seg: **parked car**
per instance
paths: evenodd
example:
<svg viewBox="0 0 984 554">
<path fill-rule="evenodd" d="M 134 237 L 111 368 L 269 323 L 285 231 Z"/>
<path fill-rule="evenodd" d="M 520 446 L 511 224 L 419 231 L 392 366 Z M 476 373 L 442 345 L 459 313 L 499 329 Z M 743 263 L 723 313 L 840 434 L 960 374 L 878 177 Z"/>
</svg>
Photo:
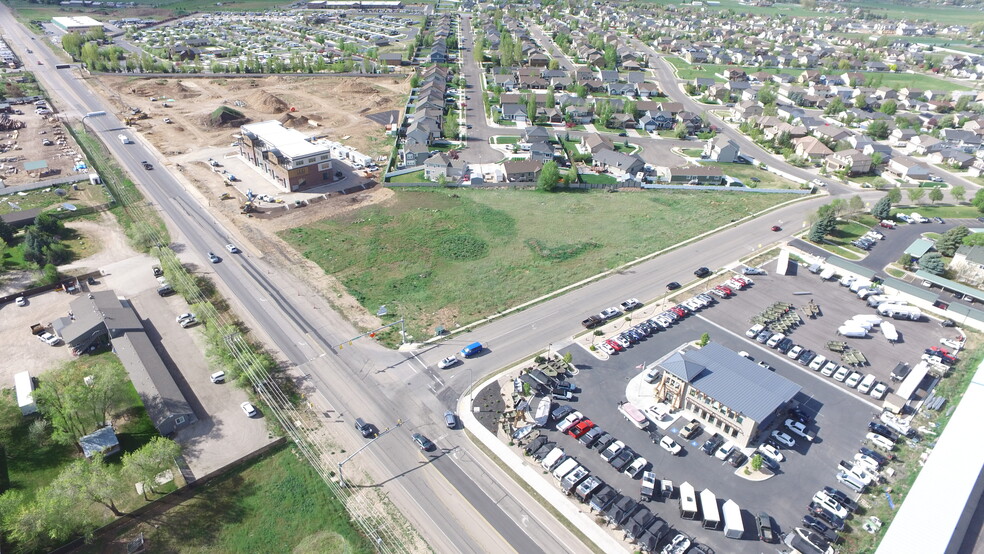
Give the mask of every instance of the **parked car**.
<svg viewBox="0 0 984 554">
<path fill-rule="evenodd" d="M 625 449 L 625 444 L 621 441 L 617 440 L 613 442 L 606 448 L 600 454 L 601 458 L 607 462 L 609 462 L 617 456 L 619 452 L 621 452 L 624 447 Z"/>
<path fill-rule="evenodd" d="M 699 278 L 702 278 L 707 276 L 711 274 L 711 271 L 706 267 L 701 267 L 696 270 L 695 269 L 694 275 Z"/>
<path fill-rule="evenodd" d="M 822 490 L 831 497 L 851 512 L 857 511 L 858 507 L 857 503 L 851 499 L 847 494 L 835 488 L 827 486 L 824 486 Z"/>
<path fill-rule="evenodd" d="M 771 432 L 771 437 L 780 443 L 787 447 L 791 448 L 795 446 L 795 440 L 789 435 L 780 431 L 776 430 Z"/>
<path fill-rule="evenodd" d="M 674 441 L 668 436 L 664 436 L 660 441 L 659 445 L 668 452 L 673 455 L 678 455 L 682 451 L 682 447 Z"/>
<path fill-rule="evenodd" d="M 807 366 L 815 357 L 816 359 L 817 354 L 811 350 L 806 349 L 802 352 L 799 357 L 797 361 L 802 365 Z"/>
<path fill-rule="evenodd" d="M 735 468 L 740 468 L 747 461 L 748 457 L 744 453 L 737 449 L 734 449 L 731 454 L 728 460 L 731 466 Z"/>
<path fill-rule="evenodd" d="M 783 333 L 777 333 L 769 337 L 765 344 L 771 348 L 775 348 L 778 346 L 779 342 L 786 338 Z"/>
<path fill-rule="evenodd" d="M 569 414 L 560 422 L 555 427 L 557 431 L 564 433 L 576 424 L 583 418 L 583 414 L 577 411 L 576 411 Z"/>
<path fill-rule="evenodd" d="M 709 455 L 713 455 L 716 449 L 722 445 L 724 441 L 723 437 L 717 433 L 715 433 L 702 445 L 701 449 L 705 454 Z"/>
<path fill-rule="evenodd" d="M 27 305 L 27 301 L 25 297 L 23 296 L 19 296 L 15 298 L 15 304 L 20 307 L 23 307 Z"/>
<path fill-rule="evenodd" d="M 634 298 L 630 298 L 620 303 L 620 308 L 625 312 L 631 311 L 639 308 L 643 306 L 643 305 L 639 300 Z"/>
<path fill-rule="evenodd" d="M 701 429 L 700 422 L 696 419 L 692 419 L 679 433 L 680 436 L 688 440 L 696 435 L 700 433 Z"/>
<path fill-rule="evenodd" d="M 776 542 L 776 536 L 772 529 L 772 518 L 766 512 L 759 512 L 755 518 L 760 540 L 767 543 L 772 543 Z"/>
<path fill-rule="evenodd" d="M 791 360 L 795 360 L 799 358 L 799 357 L 803 351 L 803 347 L 798 345 L 794 345 L 787 353 L 787 357 L 791 359 Z"/>
<path fill-rule="evenodd" d="M 59 337 L 49 332 L 44 332 L 37 336 L 39 340 L 51 346 L 55 346 L 63 340 Z"/>
<path fill-rule="evenodd" d="M 776 350 L 783 354 L 788 354 L 791 349 L 796 345 L 790 338 L 786 337 L 777 342 Z"/>
<path fill-rule="evenodd" d="M 240 407 L 247 416 L 248 417 L 252 417 L 256 416 L 258 412 L 254 406 L 250 402 L 246 401 L 246 402 L 241 403 Z"/>
<path fill-rule="evenodd" d="M 765 443 L 759 446 L 756 450 L 759 452 L 765 457 L 769 458 L 776 462 L 781 462 L 785 461 L 784 455 L 776 448 L 770 444 Z"/>
</svg>

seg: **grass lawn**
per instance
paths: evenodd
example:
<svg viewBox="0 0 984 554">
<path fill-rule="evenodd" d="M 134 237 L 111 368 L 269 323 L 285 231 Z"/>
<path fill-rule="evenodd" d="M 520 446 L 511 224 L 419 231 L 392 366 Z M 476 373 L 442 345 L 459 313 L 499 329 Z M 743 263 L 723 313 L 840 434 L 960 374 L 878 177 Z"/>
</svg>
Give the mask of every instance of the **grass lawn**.
<svg viewBox="0 0 984 554">
<path fill-rule="evenodd" d="M 703 154 L 703 149 L 694 148 L 690 149 L 683 149 L 682 152 L 686 155 L 691 157 L 700 158 Z"/>
<path fill-rule="evenodd" d="M 400 175 L 388 178 L 386 182 L 401 183 L 414 183 L 427 182 L 427 180 L 424 176 L 424 170 L 420 170 L 414 172 Z"/>
<path fill-rule="evenodd" d="M 369 553 L 374 550 L 351 522 L 343 506 L 330 492 L 312 467 L 289 447 L 284 447 L 256 460 L 242 465 L 200 489 L 197 495 L 156 518 L 153 525 L 142 523 L 102 542 L 85 547 L 84 552 L 102 552 L 110 540 L 134 536 L 141 531 L 157 552 L 203 553 L 208 552 L 324 552 Z"/>
<path fill-rule="evenodd" d="M 586 184 L 614 184 L 618 181 L 613 176 L 605 174 L 587 173 L 579 174 L 580 181 Z"/>
<path fill-rule="evenodd" d="M 966 206 L 962 205 L 958 206 L 943 204 L 933 205 L 899 206 L 893 208 L 891 212 L 893 216 L 897 213 L 901 212 L 906 214 L 915 211 L 926 217 L 957 218 L 976 218 L 983 215 L 976 207 L 968 205 Z"/>
<path fill-rule="evenodd" d="M 493 138 L 493 144 L 517 144 L 520 137 L 512 136 L 497 136 Z"/>
<path fill-rule="evenodd" d="M 889 186 L 890 183 L 885 179 L 880 176 L 874 175 L 865 175 L 863 176 L 854 176 L 848 177 L 848 181 L 862 184 L 862 185 L 866 184 L 873 188 Z"/>
<path fill-rule="evenodd" d="M 339 279 L 362 304 L 374 311 L 381 304 L 387 305 L 394 318 L 405 317 L 412 336 L 430 336 L 436 326 L 455 327 L 495 313 L 659 249 L 665 248 L 732 220 L 788 200 L 784 195 L 731 194 L 726 192 L 646 191 L 610 193 L 590 190 L 552 193 L 508 190 L 398 190 L 388 205 L 369 207 L 332 219 L 281 232 L 281 236 L 300 252 Z M 587 222 L 605 220 L 606 225 L 589 225 Z M 570 233 L 572 222 L 581 234 Z"/>
<path fill-rule="evenodd" d="M 0 215 L 22 210 L 40 208 L 44 209 L 64 203 L 70 203 L 78 207 L 99 205 L 108 202 L 110 199 L 102 185 L 91 185 L 87 182 L 83 182 L 79 184 L 80 190 L 73 190 L 70 185 L 63 185 L 57 188 L 38 189 L 20 194 L 9 194 L 0 196 Z M 62 189 L 66 194 L 60 196 L 53 191 Z M 10 204 L 16 204 L 16 208 Z"/>
<path fill-rule="evenodd" d="M 759 169 L 755 165 L 745 164 L 706 162 L 702 162 L 701 165 L 708 166 L 716 166 L 721 168 L 724 174 L 741 180 L 746 186 L 754 188 L 779 189 L 799 189 L 802 187 L 798 184 L 768 171 Z M 760 180 L 760 182 L 755 182 L 751 180 L 752 176 Z"/>
</svg>

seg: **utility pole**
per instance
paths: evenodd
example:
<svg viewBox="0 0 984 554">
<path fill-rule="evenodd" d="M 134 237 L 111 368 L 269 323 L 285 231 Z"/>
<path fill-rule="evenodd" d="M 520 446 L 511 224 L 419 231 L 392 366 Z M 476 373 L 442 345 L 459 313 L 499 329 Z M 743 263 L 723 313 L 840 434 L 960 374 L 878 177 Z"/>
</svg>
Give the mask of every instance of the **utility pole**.
<svg viewBox="0 0 984 554">
<path fill-rule="evenodd" d="M 404 424 L 403 420 L 399 419 L 394 428 L 388 428 L 384 431 L 380 433 L 370 441 L 358 449 L 346 458 L 338 463 L 338 472 L 340 485 L 343 489 L 348 486 L 344 479 L 343 474 L 343 465 L 353 458 L 363 450 L 372 445 L 375 441 Z"/>
</svg>

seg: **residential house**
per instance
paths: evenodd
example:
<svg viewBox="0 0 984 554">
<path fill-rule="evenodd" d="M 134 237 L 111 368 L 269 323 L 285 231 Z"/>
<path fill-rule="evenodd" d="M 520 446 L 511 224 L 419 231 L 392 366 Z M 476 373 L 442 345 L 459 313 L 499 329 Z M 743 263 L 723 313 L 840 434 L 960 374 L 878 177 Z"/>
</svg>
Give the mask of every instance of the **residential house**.
<svg viewBox="0 0 984 554">
<path fill-rule="evenodd" d="M 834 143 L 845 140 L 853 134 L 849 131 L 840 127 L 828 125 L 824 125 L 813 128 L 811 132 L 815 137 L 831 141 Z"/>
<path fill-rule="evenodd" d="M 555 155 L 554 145 L 546 141 L 540 140 L 531 143 L 529 146 L 530 160 L 542 162 L 552 161 Z"/>
<path fill-rule="evenodd" d="M 521 122 L 526 123 L 528 120 L 525 106 L 521 104 L 503 104 L 501 107 L 501 116 L 503 120 Z"/>
<path fill-rule="evenodd" d="M 905 145 L 918 134 L 913 129 L 903 128 L 896 128 L 890 133 L 889 137 L 890 141 L 898 146 Z"/>
<path fill-rule="evenodd" d="M 984 159 L 976 159 L 971 165 L 968 170 L 970 175 L 976 177 L 981 177 L 984 173 Z"/>
<path fill-rule="evenodd" d="M 504 90 L 509 91 L 516 90 L 518 83 L 515 77 L 511 72 L 506 74 L 497 74 L 493 75 L 493 85 L 500 87 Z"/>
<path fill-rule="evenodd" d="M 445 152 L 439 152 L 427 159 L 424 163 L 424 174 L 426 179 L 430 181 L 438 182 L 443 179 L 452 182 L 457 182 L 461 180 L 467 172 L 467 163 L 462 160 L 452 160 Z"/>
<path fill-rule="evenodd" d="M 611 174 L 617 177 L 627 175 L 631 176 L 643 170 L 645 164 L 639 156 L 634 154 L 627 154 L 606 149 L 602 149 L 592 155 L 594 165 L 603 167 Z"/>
<path fill-rule="evenodd" d="M 731 108 L 731 117 L 737 121 L 741 122 L 748 121 L 751 117 L 760 116 L 763 114 L 763 107 L 757 102 L 750 100 L 746 100 Z"/>
<path fill-rule="evenodd" d="M 945 149 L 933 153 L 928 156 L 928 160 L 935 164 L 946 164 L 957 168 L 964 169 L 969 168 L 976 158 L 973 155 L 957 149 Z"/>
<path fill-rule="evenodd" d="M 943 146 L 942 142 L 934 137 L 925 134 L 913 137 L 909 142 L 913 152 L 920 155 L 924 155 L 941 150 Z"/>
<path fill-rule="evenodd" d="M 720 184 L 724 182 L 724 177 L 723 172 L 720 167 L 711 167 L 697 166 L 689 165 L 691 166 L 669 167 L 658 167 L 657 172 L 663 179 L 671 183 L 700 184 Z"/>
<path fill-rule="evenodd" d="M 848 175 L 857 175 L 869 173 L 872 167 L 872 158 L 857 149 L 848 149 L 835 152 L 826 158 L 826 166 L 828 171 L 834 172 L 846 170 Z"/>
<path fill-rule="evenodd" d="M 403 150 L 404 165 L 407 167 L 412 167 L 421 165 L 430 157 L 430 153 L 426 145 L 417 143 L 411 146 L 405 146 Z"/>
<path fill-rule="evenodd" d="M 815 162 L 824 160 L 825 158 L 833 153 L 825 144 L 815 137 L 809 136 L 798 138 L 792 140 L 795 148 L 796 155 L 810 160 Z"/>
<path fill-rule="evenodd" d="M 956 275 L 956 280 L 966 283 L 979 288 L 984 281 L 984 247 L 978 246 L 968 246 L 964 245 L 959 247 L 955 252 L 953 258 L 947 269 Z"/>
<path fill-rule="evenodd" d="M 911 181 L 924 181 L 928 179 L 930 174 L 926 166 L 910 158 L 902 157 L 893 157 L 889 162 L 886 169 L 891 173 L 901 178 L 907 179 Z"/>
<path fill-rule="evenodd" d="M 737 161 L 740 153 L 740 149 L 739 145 L 729 138 L 723 135 L 719 135 L 707 141 L 704 148 L 703 156 L 714 162 L 729 163 L 733 163 Z"/>
<path fill-rule="evenodd" d="M 646 98 L 656 97 L 660 95 L 661 91 L 658 84 L 650 82 L 635 83 L 635 92 L 639 97 Z"/>
<path fill-rule="evenodd" d="M 533 160 L 522 160 L 520 161 L 507 161 L 503 162 L 503 166 L 506 182 L 535 182 L 539 177 L 543 164 L 542 162 Z"/>
<path fill-rule="evenodd" d="M 597 133 L 593 133 L 582 136 L 581 143 L 585 150 L 593 154 L 605 149 L 614 151 L 614 146 L 610 139 L 606 136 L 601 135 Z"/>
</svg>

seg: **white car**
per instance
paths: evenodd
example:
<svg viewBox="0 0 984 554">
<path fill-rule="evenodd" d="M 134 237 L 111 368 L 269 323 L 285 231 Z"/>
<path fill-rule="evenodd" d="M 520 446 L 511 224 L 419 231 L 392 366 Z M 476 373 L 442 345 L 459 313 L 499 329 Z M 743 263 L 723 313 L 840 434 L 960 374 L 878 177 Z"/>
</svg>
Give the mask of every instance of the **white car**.
<svg viewBox="0 0 984 554">
<path fill-rule="evenodd" d="M 648 462 L 644 457 L 639 457 L 631 463 L 624 471 L 625 474 L 634 479 L 641 473 L 648 464 Z"/>
<path fill-rule="evenodd" d="M 757 364 L 764 369 L 771 371 L 772 371 L 772 369 L 766 362 L 762 361 L 758 361 Z"/>
<path fill-rule="evenodd" d="M 895 443 L 889 439 L 879 434 L 871 432 L 866 433 L 866 439 L 872 443 L 876 446 L 883 449 L 890 451 L 894 449 Z"/>
<path fill-rule="evenodd" d="M 615 349 L 611 345 L 606 342 L 602 342 L 597 345 L 597 347 L 607 354 L 612 355 L 616 353 Z"/>
<path fill-rule="evenodd" d="M 851 388 L 855 388 L 859 383 L 863 377 L 862 373 L 856 372 L 852 372 L 845 382 L 845 384 Z"/>
<path fill-rule="evenodd" d="M 887 392 L 887 384 L 879 382 L 873 388 L 869 394 L 877 400 L 881 400 L 885 396 Z"/>
<path fill-rule="evenodd" d="M 866 470 L 873 473 L 878 471 L 880 466 L 877 461 L 870 457 L 860 453 L 855 453 L 854 458 L 856 465 L 859 465 Z"/>
<path fill-rule="evenodd" d="M 814 495 L 813 500 L 815 502 L 835 515 L 843 519 L 848 517 L 849 513 L 845 507 L 828 495 L 826 492 L 821 490 Z"/>
<path fill-rule="evenodd" d="M 659 443 L 662 448 L 668 452 L 673 455 L 678 455 L 682 451 L 682 447 L 678 444 L 671 438 L 668 436 L 664 436 Z"/>
<path fill-rule="evenodd" d="M 757 451 L 763 455 L 778 463 L 785 461 L 784 455 L 777 449 L 773 446 L 769 444 L 763 444 L 758 447 Z"/>
<path fill-rule="evenodd" d="M 54 346 L 60 343 L 62 339 L 48 332 L 44 332 L 38 336 L 39 340 L 51 346 Z"/>
<path fill-rule="evenodd" d="M 235 245 L 230 243 L 225 245 L 226 250 L 231 253 L 235 254 L 240 252 L 240 250 Z"/>
<path fill-rule="evenodd" d="M 803 347 L 799 345 L 795 345 L 787 352 L 787 357 L 791 359 L 797 359 L 802 352 L 803 351 Z"/>
<path fill-rule="evenodd" d="M 258 413 L 256 409 L 250 402 L 246 401 L 241 404 L 241 408 L 248 417 L 254 417 Z"/>
<path fill-rule="evenodd" d="M 771 348 L 775 348 L 781 340 L 785 338 L 785 335 L 782 333 L 776 333 L 767 340 L 766 345 Z"/>
<path fill-rule="evenodd" d="M 806 425 L 799 421 L 792 419 L 786 419 L 784 423 L 787 428 L 793 432 L 802 436 L 806 436 Z"/>
<path fill-rule="evenodd" d="M 620 335 L 618 335 L 614 337 L 613 336 L 611 340 L 613 340 L 617 343 L 624 348 L 628 348 L 632 345 L 631 344 L 628 340 L 624 338 Z"/>
<path fill-rule="evenodd" d="M 195 315 L 192 313 L 185 313 L 178 315 L 176 318 L 176 323 L 180 323 L 184 320 L 191 319 L 195 319 Z"/>
<path fill-rule="evenodd" d="M 450 356 L 443 359 L 437 364 L 440 369 L 445 369 L 451 367 L 460 361 L 454 356 Z"/>
<path fill-rule="evenodd" d="M 824 376 L 829 377 L 833 375 L 835 371 L 839 368 L 838 364 L 829 359 L 819 372 Z"/>
<path fill-rule="evenodd" d="M 741 351 L 740 350 L 739 355 L 750 360 L 752 360 L 753 359 L 747 351 Z"/>
<path fill-rule="evenodd" d="M 833 379 L 839 382 L 843 382 L 847 377 L 850 371 L 848 368 L 841 366 L 836 371 L 833 376 Z"/>
<path fill-rule="evenodd" d="M 946 347 L 954 349 L 958 351 L 963 348 L 965 342 L 946 338 L 941 338 L 940 343 Z"/>
<path fill-rule="evenodd" d="M 603 451 L 600 453 L 600 457 L 607 462 L 611 461 L 613 459 L 625 448 L 625 444 L 621 441 L 616 440 Z"/>
<path fill-rule="evenodd" d="M 556 430 L 563 433 L 572 427 L 579 421 L 583 418 L 583 413 L 576 411 L 567 416 L 564 420 L 557 424 Z"/>
<path fill-rule="evenodd" d="M 772 438 L 778 442 L 786 446 L 791 448 L 795 446 L 795 440 L 789 435 L 785 433 L 776 430 L 771 433 Z"/>
<path fill-rule="evenodd" d="M 821 355 L 817 355 L 810 363 L 808 367 L 813 370 L 817 371 L 826 363 L 827 359 Z"/>
<path fill-rule="evenodd" d="M 27 302 L 25 297 L 23 296 L 20 296 L 16 297 L 15 302 L 16 305 L 21 307 L 26 306 Z"/>
<path fill-rule="evenodd" d="M 745 332 L 746 337 L 754 339 L 763 329 L 764 331 L 765 326 L 761 324 L 756 324 Z"/>
</svg>

